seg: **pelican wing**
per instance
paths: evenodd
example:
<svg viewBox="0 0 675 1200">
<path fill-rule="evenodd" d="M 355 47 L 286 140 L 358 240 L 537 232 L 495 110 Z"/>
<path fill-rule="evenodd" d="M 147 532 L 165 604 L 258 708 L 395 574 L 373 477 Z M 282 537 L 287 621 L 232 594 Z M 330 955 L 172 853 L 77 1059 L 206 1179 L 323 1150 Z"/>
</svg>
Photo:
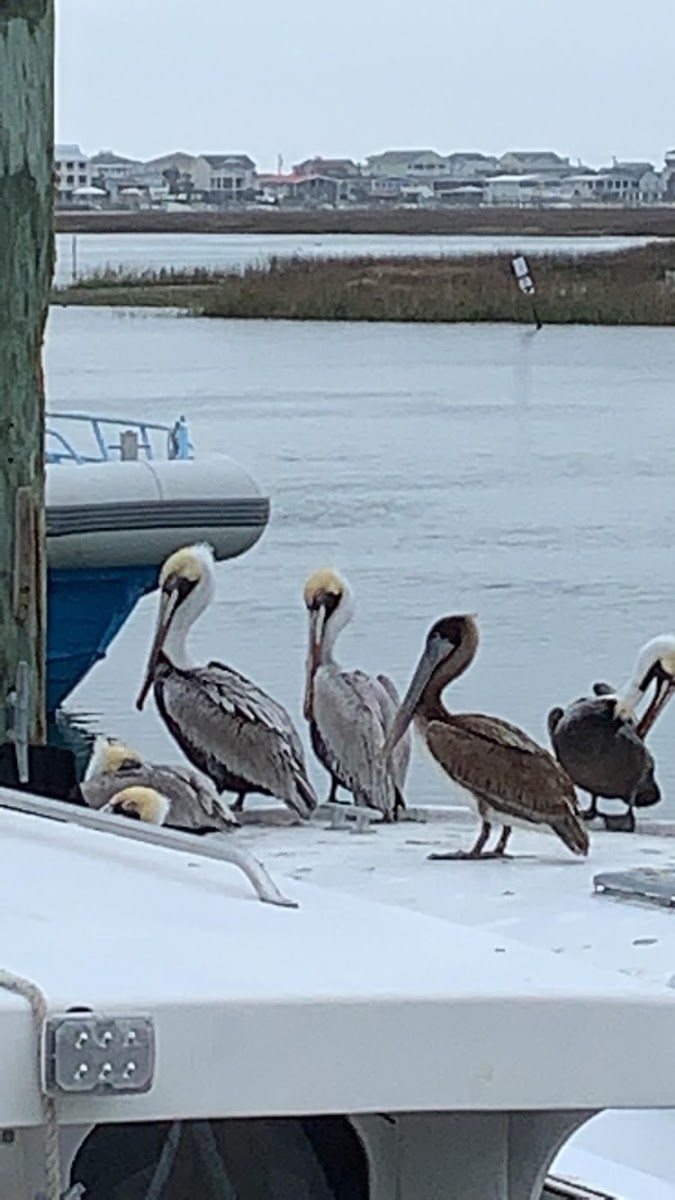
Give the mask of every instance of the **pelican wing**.
<svg viewBox="0 0 675 1200">
<path fill-rule="evenodd" d="M 154 787 L 170 800 L 171 806 L 167 823 L 187 828 L 201 828 L 212 823 L 215 829 L 239 827 L 239 822 L 227 803 L 218 794 L 212 782 L 189 767 L 181 765 L 152 764 Z"/>
<path fill-rule="evenodd" d="M 361 671 L 342 671 L 333 664 L 320 667 L 315 676 L 313 717 L 336 773 L 353 794 L 356 801 L 388 814 L 394 812 L 395 802 L 394 780 L 380 753 L 386 734 L 386 706 L 391 700 L 378 682 Z"/>
<path fill-rule="evenodd" d="M 430 751 L 453 780 L 473 793 L 485 798 L 494 809 L 513 819 L 545 824 L 550 824 L 578 813 L 576 797 L 572 783 L 553 757 L 523 731 L 503 720 L 479 714 L 457 714 L 448 721 L 431 721 L 427 728 L 427 740 Z"/>
<path fill-rule="evenodd" d="M 208 666 L 174 671 L 160 683 L 161 703 L 169 723 L 189 757 L 193 757 L 199 767 L 213 776 L 223 767 L 230 776 L 241 780 L 248 790 L 272 795 L 284 800 L 297 814 L 307 818 L 317 803 L 317 797 L 307 777 L 302 744 L 289 715 L 284 708 L 250 680 L 223 664 L 212 662 Z"/>
<path fill-rule="evenodd" d="M 409 728 L 398 743 L 392 756 L 392 765 L 395 782 L 402 794 L 405 785 L 412 751 L 412 737 L 411 732 Z M 388 734 L 393 722 L 394 718 L 400 704 L 400 696 L 394 683 L 386 674 L 378 674 L 377 681 L 386 694 L 382 704 L 385 729 Z"/>
</svg>

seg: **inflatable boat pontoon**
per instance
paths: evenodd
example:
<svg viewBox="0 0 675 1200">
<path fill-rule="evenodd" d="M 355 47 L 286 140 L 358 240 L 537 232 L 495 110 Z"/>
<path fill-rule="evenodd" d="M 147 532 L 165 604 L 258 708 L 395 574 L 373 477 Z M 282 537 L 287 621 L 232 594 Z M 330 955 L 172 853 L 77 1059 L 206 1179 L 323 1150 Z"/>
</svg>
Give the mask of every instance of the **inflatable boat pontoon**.
<svg viewBox="0 0 675 1200">
<path fill-rule="evenodd" d="M 179 546 L 202 539 L 210 542 L 219 561 L 242 554 L 258 541 L 269 520 L 269 500 L 263 497 L 247 472 L 227 456 L 194 459 L 186 421 L 181 417 L 172 427 L 153 423 L 69 413 L 48 413 L 46 438 L 48 587 L 47 697 L 49 711 L 53 713 L 94 664 L 103 657 L 142 595 L 154 588 L 160 563 Z"/>
</svg>

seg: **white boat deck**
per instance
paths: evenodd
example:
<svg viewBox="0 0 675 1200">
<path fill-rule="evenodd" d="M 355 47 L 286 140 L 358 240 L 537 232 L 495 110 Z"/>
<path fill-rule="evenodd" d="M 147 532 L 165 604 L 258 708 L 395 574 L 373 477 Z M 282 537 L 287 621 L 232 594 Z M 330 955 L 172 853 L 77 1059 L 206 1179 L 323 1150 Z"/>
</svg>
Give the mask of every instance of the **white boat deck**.
<svg viewBox="0 0 675 1200">
<path fill-rule="evenodd" d="M 591 832 L 591 848 L 587 860 L 572 856 L 554 835 L 516 830 L 509 845 L 514 858 L 483 861 L 428 861 L 428 854 L 469 847 L 477 832 L 477 823 L 465 809 L 437 808 L 422 809 L 425 823 L 405 822 L 362 835 L 330 830 L 328 817 L 319 815 L 310 828 L 249 824 L 236 837 L 264 861 L 274 878 L 288 891 L 286 879 L 306 882 L 360 899 L 375 901 L 450 921 L 491 935 L 494 954 L 502 952 L 506 940 L 537 948 L 581 967 L 595 967 L 663 987 L 675 980 L 675 912 L 655 905 L 612 898 L 594 892 L 593 877 L 603 871 L 636 868 L 675 868 L 675 823 L 645 822 L 644 828 L 658 830 L 657 835 Z M 255 801 L 248 803 L 249 817 L 256 812 Z"/>
<path fill-rule="evenodd" d="M 326 816 L 319 815 L 311 828 L 250 825 L 230 836 L 256 853 L 298 909 L 276 908 L 260 902 L 243 876 L 227 864 L 200 858 L 196 838 L 193 852 L 182 853 L 0 808 L 0 967 L 31 978 L 45 991 L 52 1012 L 86 1004 L 100 1012 L 151 1013 L 157 1025 L 157 1075 L 151 1092 L 130 1098 L 67 1096 L 60 1101 L 61 1121 L 73 1123 L 90 1119 L 92 1103 L 100 1120 L 327 1112 L 675 1107 L 675 994 L 667 983 L 675 971 L 672 913 L 592 896 L 591 877 L 600 867 L 673 862 L 675 842 L 665 838 L 599 834 L 587 863 L 575 860 L 550 837 L 515 833 L 513 862 L 426 862 L 428 850 L 466 840 L 472 827 L 451 820 L 379 828 L 372 834 L 326 831 Z M 33 1028 L 25 1000 L 0 991 L 3 1072 L 0 1078 L 0 1125 L 36 1123 L 40 1118 Z M 298 1058 L 298 1029 L 303 1029 L 303 1055 Z"/>
</svg>

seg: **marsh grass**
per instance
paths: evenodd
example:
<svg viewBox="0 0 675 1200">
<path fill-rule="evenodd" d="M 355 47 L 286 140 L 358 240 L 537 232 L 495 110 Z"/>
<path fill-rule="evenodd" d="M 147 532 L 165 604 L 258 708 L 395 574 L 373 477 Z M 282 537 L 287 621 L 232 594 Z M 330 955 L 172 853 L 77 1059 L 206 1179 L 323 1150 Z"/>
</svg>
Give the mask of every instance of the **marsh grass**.
<svg viewBox="0 0 675 1200">
<path fill-rule="evenodd" d="M 509 255 L 496 254 L 467 257 L 391 257 L 271 258 L 267 263 L 229 271 L 163 269 L 135 274 L 113 271 L 94 274 L 54 293 L 54 302 L 64 304 L 167 306 L 185 308 L 208 317 L 351 321 L 432 322 L 532 322 L 532 308 L 529 299 L 520 293 L 512 275 Z M 656 243 L 612 253 L 577 256 L 548 255 L 529 259 L 536 286 L 536 305 L 543 323 L 675 325 L 675 243 Z"/>
</svg>

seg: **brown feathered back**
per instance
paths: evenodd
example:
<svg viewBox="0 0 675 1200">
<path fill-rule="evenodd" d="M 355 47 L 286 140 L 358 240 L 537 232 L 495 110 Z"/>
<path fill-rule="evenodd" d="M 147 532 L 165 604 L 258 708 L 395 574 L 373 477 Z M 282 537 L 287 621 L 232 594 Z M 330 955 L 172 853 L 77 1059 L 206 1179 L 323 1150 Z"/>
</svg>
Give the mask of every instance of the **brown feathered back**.
<svg viewBox="0 0 675 1200">
<path fill-rule="evenodd" d="M 425 730 L 427 744 L 434 757 L 453 780 L 486 802 L 504 817 L 504 825 L 511 819 L 536 825 L 546 825 L 556 833 L 572 852 L 585 855 L 588 850 L 588 836 L 579 814 L 574 787 L 569 777 L 549 753 L 522 730 L 502 719 L 481 714 L 448 714 L 444 720 L 431 720 Z"/>
</svg>

